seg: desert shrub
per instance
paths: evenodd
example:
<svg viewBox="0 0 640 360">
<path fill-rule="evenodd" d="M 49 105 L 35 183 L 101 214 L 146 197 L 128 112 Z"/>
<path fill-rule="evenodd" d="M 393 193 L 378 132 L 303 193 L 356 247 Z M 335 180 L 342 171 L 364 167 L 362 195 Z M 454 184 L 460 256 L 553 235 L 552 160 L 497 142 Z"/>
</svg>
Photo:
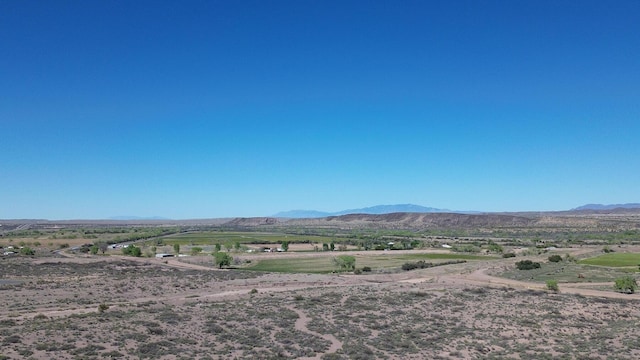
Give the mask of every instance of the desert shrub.
<svg viewBox="0 0 640 360">
<path fill-rule="evenodd" d="M 100 345 L 94 344 L 89 344 L 87 346 L 75 349 L 76 350 L 71 351 L 71 354 L 76 355 L 78 359 L 79 358 L 84 359 L 97 356 L 99 351 L 107 349 L 105 347 Z"/>
<path fill-rule="evenodd" d="M 103 303 L 98 306 L 98 311 L 99 313 L 103 313 L 110 308 L 109 307 L 108 305 Z"/>
<path fill-rule="evenodd" d="M 358 275 L 362 274 L 362 270 L 360 269 L 355 269 L 354 272 L 354 274 Z"/>
<path fill-rule="evenodd" d="M 558 292 L 559 290 L 559 288 L 557 280 L 553 280 L 551 279 L 546 281 L 546 288 L 551 291 Z"/>
<path fill-rule="evenodd" d="M 204 330 L 206 333 L 213 334 L 220 334 L 224 332 L 225 331 L 223 327 L 222 326 L 218 324 L 218 321 L 214 319 L 210 319 L 205 322 L 204 326 Z"/>
<path fill-rule="evenodd" d="M 370 272 L 372 271 L 371 267 L 367 266 L 364 266 L 362 269 L 363 272 Z"/>
<path fill-rule="evenodd" d="M 258 290 L 254 288 L 248 293 L 253 294 L 257 294 L 258 292 Z"/>
<path fill-rule="evenodd" d="M 559 255 L 555 254 L 548 257 L 549 262 L 553 262 L 555 263 L 560 262 L 562 261 L 562 257 Z"/>
<path fill-rule="evenodd" d="M 161 327 L 157 326 L 147 326 L 147 328 L 148 332 L 152 335 L 164 335 L 165 333 L 165 332 Z"/>
<path fill-rule="evenodd" d="M 401 266 L 402 270 L 408 271 L 413 270 L 418 268 L 418 263 L 416 262 L 408 262 L 406 263 L 405 263 Z"/>
<path fill-rule="evenodd" d="M 10 335 L 4 339 L 4 344 L 10 344 L 21 343 L 21 337 L 18 335 Z"/>
<path fill-rule="evenodd" d="M 612 249 L 608 246 L 605 246 L 602 251 L 605 253 L 611 253 L 616 251 Z"/>
<path fill-rule="evenodd" d="M 0 326 L 3 327 L 7 327 L 14 326 L 16 325 L 16 321 L 13 319 L 2 319 L 4 320 L 0 320 Z"/>
<path fill-rule="evenodd" d="M 502 256 L 504 258 L 509 258 L 516 257 L 516 254 L 514 253 L 503 253 Z"/>
<path fill-rule="evenodd" d="M 120 353 L 119 351 L 113 350 L 114 351 L 106 352 L 102 353 L 102 357 L 105 358 L 117 358 L 124 357 L 124 354 Z"/>
<path fill-rule="evenodd" d="M 31 256 L 35 255 L 35 250 L 34 250 L 29 247 L 24 247 L 20 249 L 20 254 L 24 255 Z"/>
<path fill-rule="evenodd" d="M 196 255 L 197 255 L 203 251 L 203 248 L 201 247 L 192 247 L 191 250 L 191 254 L 195 256 Z"/>
<path fill-rule="evenodd" d="M 615 279 L 614 288 L 616 291 L 621 292 L 632 294 L 633 294 L 638 287 L 636 280 L 636 279 L 628 275 L 623 277 Z"/>
<path fill-rule="evenodd" d="M 529 270 L 536 269 L 541 267 L 540 263 L 536 262 L 532 262 L 531 260 L 523 260 L 515 263 L 518 270 Z"/>
</svg>

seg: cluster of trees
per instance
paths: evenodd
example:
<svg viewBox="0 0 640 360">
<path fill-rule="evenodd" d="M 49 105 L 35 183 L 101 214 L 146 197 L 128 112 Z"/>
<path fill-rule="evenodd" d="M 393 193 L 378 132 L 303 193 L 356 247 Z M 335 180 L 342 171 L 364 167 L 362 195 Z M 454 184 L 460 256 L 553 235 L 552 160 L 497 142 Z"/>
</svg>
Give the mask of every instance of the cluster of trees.
<svg viewBox="0 0 640 360">
<path fill-rule="evenodd" d="M 438 266 L 450 265 L 451 264 L 466 263 L 466 260 L 456 260 L 434 263 L 426 262 L 423 260 L 415 262 L 410 262 L 404 263 L 401 267 L 403 270 L 408 271 L 418 269 L 423 269 Z"/>
<path fill-rule="evenodd" d="M 108 245 L 106 241 L 99 241 L 97 242 L 96 242 L 91 246 L 89 250 L 90 250 L 91 254 L 95 255 L 99 252 L 103 253 L 104 255 L 108 248 Z"/>
<path fill-rule="evenodd" d="M 518 270 L 529 270 L 536 269 L 541 267 L 541 264 L 537 262 L 533 262 L 530 260 L 523 260 L 521 261 L 515 263 L 515 264 Z"/>
<path fill-rule="evenodd" d="M 136 246 L 132 244 L 122 248 L 122 250 L 123 254 L 136 257 L 140 257 L 142 254 L 141 248 Z"/>
</svg>

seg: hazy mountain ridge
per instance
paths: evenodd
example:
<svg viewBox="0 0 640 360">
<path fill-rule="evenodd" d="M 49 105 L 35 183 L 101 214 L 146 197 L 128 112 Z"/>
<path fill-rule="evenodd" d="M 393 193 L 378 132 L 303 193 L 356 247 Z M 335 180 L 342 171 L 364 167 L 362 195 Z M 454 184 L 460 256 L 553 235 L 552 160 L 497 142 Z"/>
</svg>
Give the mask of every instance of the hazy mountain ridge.
<svg viewBox="0 0 640 360">
<path fill-rule="evenodd" d="M 164 217 L 158 216 L 145 217 L 137 216 L 116 216 L 106 219 L 109 220 L 168 220 L 170 219 Z"/>
<path fill-rule="evenodd" d="M 394 205 L 378 205 L 369 207 L 354 209 L 350 209 L 334 212 L 325 212 L 313 210 L 295 210 L 280 212 L 274 215 L 274 217 L 285 218 L 321 218 L 333 216 L 338 216 L 350 214 L 366 214 L 377 215 L 395 213 L 428 213 L 451 212 L 451 210 L 428 207 L 412 204 L 396 204 Z"/>
<path fill-rule="evenodd" d="M 627 203 L 625 204 L 587 204 L 571 209 L 572 211 L 589 210 L 602 210 L 625 209 L 640 209 L 640 203 Z"/>
</svg>

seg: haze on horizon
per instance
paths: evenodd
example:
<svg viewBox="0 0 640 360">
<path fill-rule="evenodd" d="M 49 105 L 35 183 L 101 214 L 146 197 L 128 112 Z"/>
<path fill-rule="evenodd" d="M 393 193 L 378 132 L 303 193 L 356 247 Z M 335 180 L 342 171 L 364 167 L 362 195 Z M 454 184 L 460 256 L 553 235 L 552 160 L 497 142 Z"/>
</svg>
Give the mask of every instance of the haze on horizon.
<svg viewBox="0 0 640 360">
<path fill-rule="evenodd" d="M 60 219 L 102 219 L 120 215 L 159 216 L 173 219 L 264 216 L 295 209 L 334 211 L 383 204 L 409 203 L 445 209 L 489 211 L 541 211 L 570 209 L 588 203 L 616 204 L 639 202 L 640 164 L 640 31 L 640 1 L 625 0 L 608 3 L 593 1 L 444 1 L 273 1 L 134 1 L 83 2 L 71 1 L 0 1 L 0 154 L 0 219 L 33 218 Z"/>
</svg>

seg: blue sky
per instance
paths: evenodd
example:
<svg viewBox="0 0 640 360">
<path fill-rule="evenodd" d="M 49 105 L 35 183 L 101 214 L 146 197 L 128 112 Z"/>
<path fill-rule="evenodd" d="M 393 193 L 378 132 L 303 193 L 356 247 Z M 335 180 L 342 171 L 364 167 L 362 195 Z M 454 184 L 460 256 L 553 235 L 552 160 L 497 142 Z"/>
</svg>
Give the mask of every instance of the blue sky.
<svg viewBox="0 0 640 360">
<path fill-rule="evenodd" d="M 411 203 L 448 209 L 489 211 L 562 210 L 588 203 L 639 202 L 640 162 L 640 2 L 634 1 L 121 1 L 26 1 L 0 1 L 0 218 L 95 219 L 121 215 L 162 216 L 176 219 L 268 215 L 291 209 L 339 210 L 382 204 Z"/>
</svg>

